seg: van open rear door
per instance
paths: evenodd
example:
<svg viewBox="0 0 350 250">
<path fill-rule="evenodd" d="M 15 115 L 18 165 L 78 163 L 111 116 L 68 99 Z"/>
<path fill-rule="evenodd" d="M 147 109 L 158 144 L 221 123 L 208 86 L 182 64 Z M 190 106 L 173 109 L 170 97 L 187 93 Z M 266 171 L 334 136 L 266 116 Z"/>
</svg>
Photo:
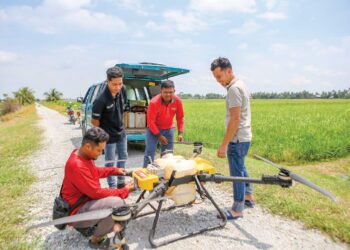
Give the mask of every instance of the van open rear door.
<svg viewBox="0 0 350 250">
<path fill-rule="evenodd" d="M 170 67 L 165 65 L 152 63 L 127 64 L 122 63 L 124 64 L 118 64 L 114 65 L 117 66 L 123 69 L 124 73 L 124 79 L 135 79 L 144 80 L 159 81 L 163 80 L 179 75 L 184 74 L 189 72 L 189 70 L 180 68 Z"/>
</svg>

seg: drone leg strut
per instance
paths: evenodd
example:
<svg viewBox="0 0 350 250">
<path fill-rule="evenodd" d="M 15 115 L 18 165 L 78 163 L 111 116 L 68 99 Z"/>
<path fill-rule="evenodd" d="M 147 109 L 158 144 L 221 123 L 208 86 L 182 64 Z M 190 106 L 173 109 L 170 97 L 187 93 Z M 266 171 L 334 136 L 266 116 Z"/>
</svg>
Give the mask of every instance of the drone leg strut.
<svg viewBox="0 0 350 250">
<path fill-rule="evenodd" d="M 219 224 L 205 228 L 177 237 L 172 238 L 172 239 L 160 241 L 158 242 L 155 241 L 155 237 L 156 229 L 160 214 L 160 212 L 165 211 L 161 209 L 163 201 L 160 201 L 157 209 L 153 223 L 152 229 L 150 230 L 149 239 L 150 245 L 154 248 L 168 244 L 176 241 L 179 240 L 191 237 L 202 233 L 220 228 L 223 228 L 226 224 L 227 220 L 226 217 L 223 212 L 216 203 L 207 190 L 199 181 L 196 177 L 195 181 L 197 185 L 199 185 L 200 189 L 204 194 L 210 201 L 214 206 L 218 212 L 221 218 L 221 222 Z M 197 190 L 199 194 L 201 193 Z"/>
</svg>

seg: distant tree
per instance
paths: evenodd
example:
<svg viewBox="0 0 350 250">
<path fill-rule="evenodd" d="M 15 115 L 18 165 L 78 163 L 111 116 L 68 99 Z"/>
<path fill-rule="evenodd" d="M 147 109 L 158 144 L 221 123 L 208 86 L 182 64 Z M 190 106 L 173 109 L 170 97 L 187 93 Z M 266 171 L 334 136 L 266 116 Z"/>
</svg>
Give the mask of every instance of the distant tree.
<svg viewBox="0 0 350 250">
<path fill-rule="evenodd" d="M 178 98 L 179 97 L 182 99 L 192 99 L 192 94 L 190 93 L 185 93 L 181 92 L 178 94 Z"/>
<path fill-rule="evenodd" d="M 203 96 L 199 94 L 195 94 L 194 96 L 193 94 L 193 99 L 203 99 L 204 97 Z"/>
<path fill-rule="evenodd" d="M 35 102 L 34 91 L 30 89 L 27 87 L 22 87 L 24 88 L 20 88 L 18 91 L 14 92 L 13 93 L 15 97 L 21 105 L 30 104 Z"/>
<path fill-rule="evenodd" d="M 350 98 L 350 88 L 346 90 L 340 90 L 336 91 L 334 90 L 326 92 L 324 91 L 321 93 L 315 92 L 317 93 L 311 93 L 307 91 L 295 92 L 288 92 L 276 93 L 256 92 L 251 94 L 252 98 L 255 99 L 312 99 L 316 98 L 329 99 L 341 99 Z"/>
<path fill-rule="evenodd" d="M 19 109 L 21 105 L 19 104 L 17 99 L 13 98 L 12 98 L 7 94 L 3 94 L 3 99 L 0 106 L 0 116 L 4 115 L 8 113 L 14 112 Z"/>
<path fill-rule="evenodd" d="M 63 94 L 54 88 L 53 90 L 52 88 L 49 92 L 45 92 L 44 94 L 46 97 L 46 101 L 57 101 L 61 99 L 63 95 Z"/>
<path fill-rule="evenodd" d="M 223 99 L 224 97 L 223 95 L 215 93 L 207 93 L 205 96 L 206 99 Z"/>
</svg>

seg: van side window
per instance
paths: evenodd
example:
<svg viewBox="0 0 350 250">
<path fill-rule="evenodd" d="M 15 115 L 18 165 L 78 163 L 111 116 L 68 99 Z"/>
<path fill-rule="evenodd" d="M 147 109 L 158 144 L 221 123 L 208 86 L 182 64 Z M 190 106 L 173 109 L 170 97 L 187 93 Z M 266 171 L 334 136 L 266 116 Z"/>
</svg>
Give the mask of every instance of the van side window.
<svg viewBox="0 0 350 250">
<path fill-rule="evenodd" d="M 151 98 L 150 99 L 149 94 L 147 88 L 148 87 L 144 87 L 144 91 L 146 98 L 146 100 L 150 100 Z"/>
<path fill-rule="evenodd" d="M 91 103 L 93 103 L 98 93 L 101 86 L 101 84 L 100 84 L 98 85 L 97 85 L 94 91 L 91 99 Z"/>
<path fill-rule="evenodd" d="M 136 94 L 134 88 L 128 85 L 126 85 L 127 97 L 128 100 L 137 100 Z"/>
<path fill-rule="evenodd" d="M 84 97 L 83 102 L 84 104 L 87 103 L 87 98 L 88 100 L 89 93 L 92 87 L 90 87 L 86 93 Z"/>
<path fill-rule="evenodd" d="M 139 87 L 136 89 L 138 94 L 138 99 L 141 100 L 146 100 L 148 99 L 146 94 L 145 92 L 145 88 L 143 87 Z"/>
</svg>

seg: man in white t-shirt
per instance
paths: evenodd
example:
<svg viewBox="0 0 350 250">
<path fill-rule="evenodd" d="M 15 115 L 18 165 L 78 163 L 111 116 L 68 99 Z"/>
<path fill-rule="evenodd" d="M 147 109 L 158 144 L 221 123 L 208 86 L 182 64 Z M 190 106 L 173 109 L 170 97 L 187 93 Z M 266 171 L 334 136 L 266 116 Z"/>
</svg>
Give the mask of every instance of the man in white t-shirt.
<svg viewBox="0 0 350 250">
<path fill-rule="evenodd" d="M 231 176 L 248 177 L 248 174 L 244 163 L 245 157 L 247 154 L 252 140 L 250 102 L 250 95 L 243 82 L 234 75 L 230 61 L 226 58 L 219 57 L 212 62 L 211 66 L 211 70 L 218 83 L 227 89 L 226 104 L 226 118 L 225 122 L 226 132 L 221 145 L 217 152 L 217 156 L 221 158 L 225 158 L 227 154 Z M 254 206 L 252 185 L 248 183 L 242 183 L 238 182 L 233 184 L 234 199 L 232 209 L 225 211 L 228 220 L 242 218 L 245 206 L 252 207 Z"/>
</svg>

